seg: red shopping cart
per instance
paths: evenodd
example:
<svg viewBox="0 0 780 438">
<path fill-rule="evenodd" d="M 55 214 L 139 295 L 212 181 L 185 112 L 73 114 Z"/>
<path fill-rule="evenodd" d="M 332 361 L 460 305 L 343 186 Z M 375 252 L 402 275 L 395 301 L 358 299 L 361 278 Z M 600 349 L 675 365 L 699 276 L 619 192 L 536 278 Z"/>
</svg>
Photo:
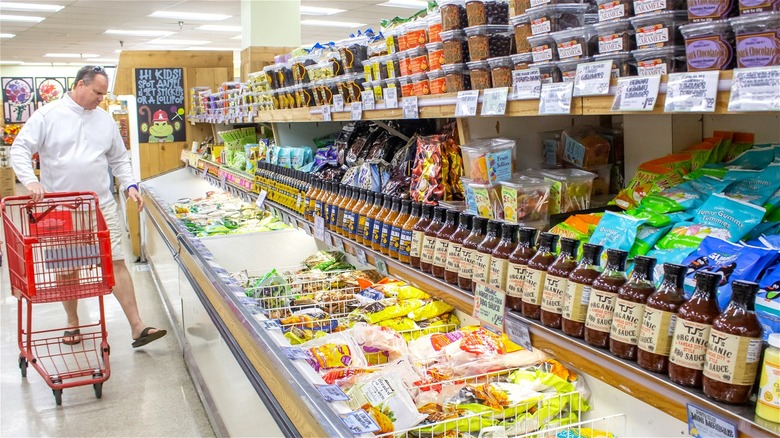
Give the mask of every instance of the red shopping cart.
<svg viewBox="0 0 780 438">
<path fill-rule="evenodd" d="M 22 377 L 26 377 L 28 364 L 32 365 L 52 388 L 57 406 L 62 403 L 62 389 L 92 384 L 97 398 L 102 397 L 102 385 L 110 376 L 109 355 L 103 297 L 112 291 L 114 280 L 109 232 L 98 207 L 98 200 L 94 193 L 47 193 L 44 200 L 36 203 L 29 196 L 6 197 L 0 202 L 6 241 L 6 259 L 8 263 L 12 293 L 18 298 L 18 342 L 20 350 L 19 363 Z M 63 328 L 41 328 L 40 320 L 33 326 L 33 304 L 93 298 L 98 300 L 99 320 L 90 324 Z M 78 330 L 79 335 L 64 335 L 64 330 Z"/>
</svg>

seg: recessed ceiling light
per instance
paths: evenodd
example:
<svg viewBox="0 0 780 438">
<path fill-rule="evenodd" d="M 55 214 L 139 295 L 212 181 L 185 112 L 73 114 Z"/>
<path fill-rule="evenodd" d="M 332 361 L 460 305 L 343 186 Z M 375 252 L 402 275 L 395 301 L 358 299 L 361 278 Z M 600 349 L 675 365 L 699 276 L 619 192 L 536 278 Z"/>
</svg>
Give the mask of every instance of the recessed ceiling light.
<svg viewBox="0 0 780 438">
<path fill-rule="evenodd" d="M 198 27 L 197 26 L 196 30 L 210 31 L 229 32 L 241 32 L 243 27 L 239 26 L 217 25 L 202 25 Z"/>
<path fill-rule="evenodd" d="M 15 34 L 9 33 L 0 33 L 0 38 L 11 38 L 15 37 Z"/>
<path fill-rule="evenodd" d="M 163 37 L 172 35 L 174 32 L 159 30 L 122 30 L 110 29 L 103 32 L 106 34 L 125 35 L 129 36 L 148 37 Z"/>
<path fill-rule="evenodd" d="M 57 58 L 94 58 L 98 56 L 97 54 L 87 54 L 65 53 L 48 53 L 44 55 L 44 57 Z"/>
<path fill-rule="evenodd" d="M 64 6 L 48 4 L 25 3 L 13 2 L 0 2 L 0 10 L 11 10 L 34 11 L 47 11 L 56 12 L 63 9 Z"/>
<path fill-rule="evenodd" d="M 118 59 L 106 58 L 89 58 L 91 59 L 86 59 L 86 61 L 91 62 L 109 64 L 116 64 L 118 63 Z"/>
<path fill-rule="evenodd" d="M 189 46 L 202 45 L 211 43 L 211 41 L 199 40 L 175 39 L 157 39 L 146 42 L 146 44 L 159 45 L 185 45 Z"/>
<path fill-rule="evenodd" d="M 307 6 L 300 6 L 300 15 L 332 15 L 344 12 L 346 10 L 331 8 L 317 7 Z"/>
<path fill-rule="evenodd" d="M 310 26 L 328 27 L 332 27 L 355 28 L 367 25 L 363 23 L 351 22 L 336 21 L 314 20 L 310 20 L 302 20 L 299 24 Z"/>
<path fill-rule="evenodd" d="M 122 51 L 122 49 L 117 49 L 113 52 L 116 53 L 121 53 Z"/>
<path fill-rule="evenodd" d="M 412 9 L 426 9 L 428 5 L 426 1 L 416 0 L 390 0 L 383 3 L 377 4 L 380 6 L 392 7 Z"/>
<path fill-rule="evenodd" d="M 35 22 L 35 23 L 43 21 L 46 18 L 42 17 L 34 16 L 18 15 L 14 15 L 0 14 L 0 21 L 6 21 L 29 22 Z"/>
<path fill-rule="evenodd" d="M 162 11 L 156 11 L 148 15 L 150 17 L 176 19 L 182 19 L 206 21 L 222 21 L 233 16 L 228 15 L 205 13 L 187 12 L 183 12 L 160 10 Z"/>
<path fill-rule="evenodd" d="M 242 39 L 242 35 L 238 35 L 229 39 L 233 40 L 240 40 Z"/>
</svg>

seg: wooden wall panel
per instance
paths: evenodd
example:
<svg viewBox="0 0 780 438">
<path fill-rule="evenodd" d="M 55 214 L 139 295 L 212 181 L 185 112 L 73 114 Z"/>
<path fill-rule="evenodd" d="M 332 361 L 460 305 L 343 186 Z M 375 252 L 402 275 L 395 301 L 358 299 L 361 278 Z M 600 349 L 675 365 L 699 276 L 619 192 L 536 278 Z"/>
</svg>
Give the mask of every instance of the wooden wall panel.
<svg viewBox="0 0 780 438">
<path fill-rule="evenodd" d="M 249 47 L 242 50 L 240 55 L 241 61 L 241 82 L 246 81 L 250 73 L 261 71 L 266 66 L 274 63 L 274 56 L 282 54 L 289 53 L 295 48 L 283 47 L 273 47 L 257 46 L 255 47 Z"/>
<path fill-rule="evenodd" d="M 233 51 L 122 51 L 120 55 L 114 89 L 114 95 L 133 94 L 134 68 L 155 67 L 210 68 L 219 67 L 226 68 L 231 73 L 233 69 Z"/>
</svg>

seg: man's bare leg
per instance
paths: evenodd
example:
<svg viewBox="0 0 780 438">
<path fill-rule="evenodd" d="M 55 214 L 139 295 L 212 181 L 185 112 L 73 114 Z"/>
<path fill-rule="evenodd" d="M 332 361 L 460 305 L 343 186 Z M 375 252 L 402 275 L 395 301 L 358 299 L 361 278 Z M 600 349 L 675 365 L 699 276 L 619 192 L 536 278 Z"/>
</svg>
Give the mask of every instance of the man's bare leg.
<svg viewBox="0 0 780 438">
<path fill-rule="evenodd" d="M 137 339 L 141 334 L 145 326 L 139 314 L 132 278 L 125 264 L 124 260 L 115 260 L 113 263 L 114 275 L 116 284 L 115 284 L 113 292 L 116 298 L 119 302 L 127 318 L 131 328 L 132 338 Z M 149 334 L 157 332 L 157 329 L 152 329 L 148 331 Z"/>
</svg>

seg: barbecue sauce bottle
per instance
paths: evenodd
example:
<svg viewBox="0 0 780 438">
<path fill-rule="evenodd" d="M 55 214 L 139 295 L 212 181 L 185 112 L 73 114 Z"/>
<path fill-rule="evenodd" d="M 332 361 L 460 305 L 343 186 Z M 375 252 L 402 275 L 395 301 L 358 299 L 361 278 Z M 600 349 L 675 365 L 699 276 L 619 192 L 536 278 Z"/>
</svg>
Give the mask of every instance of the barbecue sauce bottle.
<svg viewBox="0 0 780 438">
<path fill-rule="evenodd" d="M 523 289 L 522 306 L 522 314 L 527 317 L 538 320 L 540 320 L 542 295 L 548 268 L 556 260 L 555 251 L 559 236 L 551 233 L 541 233 L 539 238 L 538 249 L 535 255 L 529 260 Z"/>
<path fill-rule="evenodd" d="M 385 220 L 392 212 L 392 208 L 393 198 L 388 195 L 384 195 L 382 206 L 374 220 L 371 238 L 371 247 L 376 251 L 381 252 L 382 248 L 382 232 L 384 228 Z"/>
<path fill-rule="evenodd" d="M 358 216 L 356 228 L 355 241 L 361 244 L 365 244 L 364 239 L 365 226 L 367 220 L 368 214 L 374 206 L 374 192 L 366 190 L 366 196 L 365 201 L 363 205 L 358 212 Z"/>
<path fill-rule="evenodd" d="M 410 216 L 411 200 L 402 200 L 401 203 L 400 211 L 394 222 L 392 224 L 389 239 L 389 256 L 395 259 L 399 259 L 401 235 L 403 226 L 408 220 Z"/>
<path fill-rule="evenodd" d="M 451 237 L 456 230 L 459 216 L 459 212 L 455 210 L 448 210 L 446 213 L 446 219 L 444 225 L 437 233 L 432 266 L 432 274 L 437 278 L 443 279 L 445 274 L 447 257 Z"/>
<path fill-rule="evenodd" d="M 716 294 L 721 278 L 720 274 L 703 271 L 698 271 L 695 276 L 696 287 L 690 299 L 679 308 L 672 340 L 669 363 L 669 376 L 672 381 L 683 386 L 698 388 L 702 386 L 703 369 L 712 323 L 719 314 Z"/>
<path fill-rule="evenodd" d="M 519 226 L 515 224 L 504 223 L 501 227 L 501 240 L 495 248 L 492 254 L 491 258 L 489 280 L 489 284 L 493 287 L 506 292 L 506 283 L 508 263 L 509 256 L 511 255 L 517 245 L 517 241 L 516 237 Z"/>
<path fill-rule="evenodd" d="M 601 348 L 608 348 L 615 301 L 618 291 L 627 281 L 625 274 L 625 265 L 628 254 L 626 251 L 607 249 L 607 263 L 604 271 L 593 283 L 588 306 L 584 336 L 585 341 L 589 344 Z"/>
<path fill-rule="evenodd" d="M 600 245 L 585 243 L 583 247 L 583 255 L 579 264 L 569 275 L 563 301 L 561 329 L 567 335 L 583 339 L 587 310 L 587 305 L 591 291 L 591 285 L 601 273 L 599 262 L 600 256 L 603 249 Z"/>
<path fill-rule="evenodd" d="M 382 208 L 384 201 L 384 195 L 377 192 L 374 196 L 374 201 L 370 210 L 368 211 L 363 229 L 363 244 L 367 247 L 372 247 L 372 240 L 374 233 L 374 229 L 376 224 L 376 220 Z"/>
<path fill-rule="evenodd" d="M 429 226 L 433 219 L 433 206 L 425 204 L 421 209 L 422 212 L 421 219 L 414 225 L 410 250 L 410 265 L 419 269 L 420 266 L 422 249 L 424 239 L 425 229 Z"/>
<path fill-rule="evenodd" d="M 451 237 L 448 248 L 447 259 L 445 269 L 444 280 L 448 283 L 454 285 L 458 285 L 458 276 L 461 259 L 461 251 L 464 239 L 470 234 L 472 221 L 474 215 L 469 213 L 464 212 L 459 215 L 458 227 Z"/>
<path fill-rule="evenodd" d="M 568 238 L 561 238 L 561 251 L 558 257 L 548 269 L 543 289 L 540 320 L 543 325 L 553 328 L 561 328 L 564 295 L 568 282 L 568 277 L 577 265 L 576 257 L 579 244 L 579 240 Z"/>
<path fill-rule="evenodd" d="M 656 262 L 654 258 L 642 256 L 636 256 L 634 260 L 634 270 L 628 282 L 621 287 L 615 302 L 615 306 L 610 334 L 609 348 L 612 354 L 623 359 L 636 360 L 639 336 L 647 298 L 655 292 L 653 280 L 653 272 Z"/>
<path fill-rule="evenodd" d="M 343 210 L 343 216 L 340 224 L 341 228 L 338 232 L 345 237 L 349 237 L 349 232 L 352 226 L 354 206 L 357 204 L 359 192 L 357 188 L 347 187 L 347 197 L 348 197 Z"/>
<path fill-rule="evenodd" d="M 347 231 L 349 239 L 355 241 L 357 237 L 359 220 L 360 218 L 360 211 L 364 205 L 366 200 L 367 195 L 367 191 L 364 189 L 358 189 L 357 191 L 356 202 L 352 205 L 350 219 L 349 217 Z"/>
<path fill-rule="evenodd" d="M 343 234 L 343 220 L 346 206 L 349 201 L 349 193 L 351 193 L 351 188 L 345 185 L 341 185 L 336 202 L 334 206 L 332 223 L 330 224 L 329 229 L 334 232 L 339 234 Z"/>
<path fill-rule="evenodd" d="M 432 268 L 436 242 L 436 238 L 438 233 L 444 225 L 446 218 L 446 208 L 438 206 L 434 208 L 434 214 L 433 219 L 424 232 L 423 242 L 419 268 L 426 273 L 432 273 Z"/>
<path fill-rule="evenodd" d="M 488 219 L 480 217 L 474 217 L 472 221 L 472 230 L 463 243 L 460 259 L 461 260 L 458 281 L 458 286 L 467 291 L 472 291 L 472 278 L 474 255 L 478 246 L 482 241 L 486 235 Z"/>
<path fill-rule="evenodd" d="M 402 263 L 411 264 L 410 258 L 413 233 L 413 228 L 420 220 L 422 205 L 416 202 L 411 202 L 411 212 L 407 220 L 402 227 L 399 245 L 398 258 Z"/>
<path fill-rule="evenodd" d="M 400 198 L 393 198 L 393 199 L 390 213 L 384 218 L 380 236 L 380 251 L 386 255 L 390 255 L 390 238 L 394 223 L 400 214 Z"/>
<path fill-rule="evenodd" d="M 732 284 L 732 299 L 726 308 L 713 322 L 708 342 L 703 374 L 703 392 L 709 397 L 717 401 L 734 404 L 743 404 L 749 400 L 756 379 L 762 348 L 762 326 L 755 314 L 754 304 L 759 285 L 752 282 L 734 280 Z"/>
<path fill-rule="evenodd" d="M 637 364 L 647 370 L 659 373 L 667 373 L 672 336 L 675 324 L 676 314 L 680 306 L 685 302 L 684 289 L 684 281 L 688 266 L 666 263 L 663 266 L 664 274 L 662 282 L 657 291 L 648 297 L 640 331 L 637 356 Z"/>
<path fill-rule="evenodd" d="M 518 233 L 518 244 L 508 259 L 506 287 L 506 306 L 511 309 L 520 312 L 522 309 L 522 299 L 528 262 L 536 252 L 534 245 L 536 239 L 537 229 L 526 227 L 521 227 Z"/>
<path fill-rule="evenodd" d="M 500 242 L 499 231 L 502 224 L 496 220 L 489 220 L 487 227 L 487 232 L 485 237 L 480 243 L 473 254 L 472 275 L 472 292 L 476 292 L 476 282 L 480 281 L 484 283 L 489 283 L 490 279 L 490 272 L 491 260 L 493 251 Z"/>
</svg>

